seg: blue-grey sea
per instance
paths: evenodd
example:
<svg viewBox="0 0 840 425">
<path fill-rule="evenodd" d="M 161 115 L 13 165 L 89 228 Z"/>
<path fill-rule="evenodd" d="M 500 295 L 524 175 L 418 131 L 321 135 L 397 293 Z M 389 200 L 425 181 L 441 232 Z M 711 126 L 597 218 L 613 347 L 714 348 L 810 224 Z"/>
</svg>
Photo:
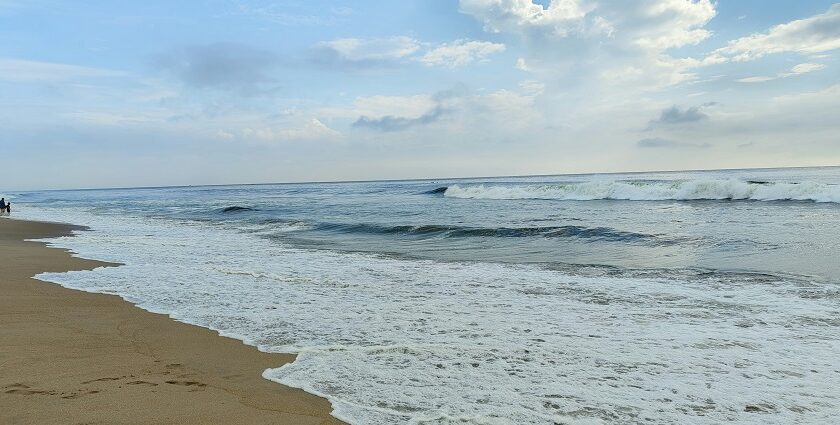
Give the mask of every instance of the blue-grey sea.
<svg viewBox="0 0 840 425">
<path fill-rule="evenodd" d="M 265 372 L 264 377 L 329 398 L 336 416 L 353 424 L 602 424 L 647 423 L 840 424 L 840 167 L 391 181 L 47 191 L 7 193 L 17 218 L 69 222 L 92 229 L 50 242 L 84 257 L 119 262 L 124 266 L 79 272 L 41 274 L 38 278 L 81 290 L 118 294 L 141 307 L 234 336 L 267 351 L 298 353 L 296 362 Z"/>
</svg>

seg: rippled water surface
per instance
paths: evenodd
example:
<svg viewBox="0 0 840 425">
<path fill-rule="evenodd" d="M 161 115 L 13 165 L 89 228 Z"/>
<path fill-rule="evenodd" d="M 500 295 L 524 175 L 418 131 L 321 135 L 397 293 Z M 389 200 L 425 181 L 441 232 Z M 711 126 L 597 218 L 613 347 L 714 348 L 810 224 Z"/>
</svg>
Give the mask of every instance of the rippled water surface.
<svg viewBox="0 0 840 425">
<path fill-rule="evenodd" d="M 125 263 L 123 267 L 39 276 L 69 287 L 118 294 L 144 307 L 235 336 L 268 351 L 300 352 L 297 362 L 265 373 L 265 377 L 330 398 L 339 417 L 358 424 L 425 423 L 833 423 L 840 418 L 840 263 L 836 256 L 840 234 L 840 168 L 823 168 L 418 181 L 194 187 L 13 193 L 17 217 L 88 224 L 94 231 L 52 241 L 84 256 Z"/>
</svg>

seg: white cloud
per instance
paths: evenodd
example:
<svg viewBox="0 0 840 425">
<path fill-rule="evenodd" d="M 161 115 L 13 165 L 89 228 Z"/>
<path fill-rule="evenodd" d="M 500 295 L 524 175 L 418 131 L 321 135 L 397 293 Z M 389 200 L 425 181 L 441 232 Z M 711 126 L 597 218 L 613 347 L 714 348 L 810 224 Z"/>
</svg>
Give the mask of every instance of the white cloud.
<svg viewBox="0 0 840 425">
<path fill-rule="evenodd" d="M 539 81 L 533 80 L 524 80 L 519 83 L 519 86 L 525 94 L 533 95 L 537 95 L 542 94 L 545 90 L 545 84 Z"/>
<path fill-rule="evenodd" d="M 658 89 L 694 79 L 690 70 L 702 62 L 694 59 L 676 59 L 667 54 L 668 49 L 697 44 L 709 37 L 712 32 L 704 28 L 716 14 L 715 5 L 709 0 L 645 0 L 629 2 L 624 0 L 554 0 L 546 7 L 529 0 L 460 0 L 461 11 L 474 17 L 483 23 L 487 31 L 512 33 L 523 37 L 529 46 L 528 55 L 517 60 L 516 69 L 530 71 L 537 69 L 556 74 L 558 70 L 569 69 L 573 66 L 579 74 L 592 75 L 607 84 L 645 90 Z"/>
<path fill-rule="evenodd" d="M 821 70 L 827 67 L 823 64 L 813 63 L 804 63 L 794 66 L 789 72 L 781 73 L 775 76 L 757 76 L 738 79 L 737 82 L 746 83 L 757 83 L 769 81 L 784 78 L 800 75 L 820 70 Z"/>
<path fill-rule="evenodd" d="M 765 33 L 759 33 L 737 39 L 729 42 L 727 46 L 717 50 L 712 54 L 725 57 L 737 62 L 754 60 L 770 54 L 789 52 L 808 54 L 820 53 L 840 48 L 840 4 L 835 4 L 824 13 L 811 17 L 775 26 Z"/>
<path fill-rule="evenodd" d="M 629 90 L 655 90 L 679 84 L 696 80 L 696 76 L 691 72 L 694 65 L 694 61 L 682 59 L 676 59 L 664 54 L 644 55 L 626 58 L 622 61 L 612 62 L 601 71 L 595 73 L 599 78 L 599 82 L 610 85 L 616 90 L 619 86 Z"/>
<path fill-rule="evenodd" d="M 394 37 L 368 39 L 352 38 L 344 38 L 320 43 L 316 46 L 318 55 L 316 59 L 329 63 L 342 63 L 350 65 L 372 65 L 416 61 L 420 62 L 428 66 L 446 66 L 452 68 L 464 66 L 474 62 L 485 62 L 488 56 L 505 50 L 505 44 L 482 41 L 462 39 L 434 46 L 429 43 L 423 43 L 413 38 L 405 36 L 392 36 Z"/>
<path fill-rule="evenodd" d="M 124 125 L 156 123 L 162 121 L 159 117 L 154 116 L 151 114 L 124 114 L 113 112 L 91 111 L 75 111 L 62 114 L 66 118 L 91 124 L 111 126 Z"/>
<path fill-rule="evenodd" d="M 697 60 L 690 58 L 676 58 L 667 53 L 669 49 L 695 45 L 710 37 L 712 33 L 704 27 L 716 16 L 715 4 L 708 0 L 647 0 L 632 2 L 617 0 L 602 0 L 591 13 L 593 21 L 595 16 L 609 23 L 612 31 L 608 37 L 601 36 L 585 40 L 589 49 L 603 53 L 597 58 L 598 70 L 593 73 L 600 76 L 602 81 L 632 91 L 656 90 L 697 79 L 692 70 L 699 65 Z"/>
<path fill-rule="evenodd" d="M 651 3 L 647 2 L 641 9 L 630 15 L 640 23 L 634 35 L 635 43 L 643 48 L 656 51 L 660 51 L 670 48 L 697 44 L 711 36 L 711 32 L 702 28 L 717 14 L 714 5 L 708 0 L 691 1 L 687 0 L 662 0 Z"/>
<path fill-rule="evenodd" d="M 802 74 L 820 70 L 821 70 L 827 67 L 823 64 L 813 63 L 804 63 L 796 65 L 792 69 L 792 74 Z"/>
<path fill-rule="evenodd" d="M 511 90 L 502 89 L 483 95 L 476 96 L 470 100 L 475 103 L 478 107 L 477 109 L 485 109 L 493 112 L 495 119 L 503 118 L 505 121 L 510 118 L 532 116 L 537 112 L 533 110 L 535 93 L 521 93 Z M 506 124 L 514 126 L 524 126 L 528 124 L 525 119 L 511 119 Z"/>
<path fill-rule="evenodd" d="M 216 134 L 217 138 L 227 141 L 232 141 L 236 139 L 236 137 L 234 134 L 224 130 L 218 130 Z"/>
<path fill-rule="evenodd" d="M 341 137 L 341 133 L 329 127 L 316 118 L 312 117 L 306 122 L 297 127 L 292 127 L 276 128 L 272 127 L 246 128 L 241 131 L 242 138 L 248 140 L 254 140 L 262 142 L 280 142 L 309 140 L 328 139 L 333 139 Z M 223 130 L 218 136 L 223 136 L 232 134 Z"/>
<path fill-rule="evenodd" d="M 836 84 L 825 88 L 813 91 L 783 95 L 772 98 L 771 104 L 781 109 L 788 111 L 795 111 L 796 109 L 809 108 L 821 111 L 828 115 L 832 115 L 836 109 L 828 105 L 840 106 L 840 84 Z M 796 114 L 791 114 L 792 119 L 796 117 Z M 823 124 L 833 124 L 827 121 Z"/>
<path fill-rule="evenodd" d="M 460 0 L 461 11 L 483 22 L 487 31 L 517 33 L 540 37 L 568 37 L 572 36 L 613 39 L 614 43 L 638 46 L 647 50 L 660 51 L 674 47 L 696 44 L 710 36 L 711 32 L 703 28 L 716 14 L 714 4 L 709 0 L 647 0 L 630 2 L 623 0 L 553 0 L 545 7 L 530 0 Z"/>
<path fill-rule="evenodd" d="M 88 78 L 112 77 L 124 75 L 126 74 L 120 71 L 65 64 L 35 61 L 12 58 L 0 58 L 0 80 L 19 82 L 55 82 Z"/>
<path fill-rule="evenodd" d="M 406 36 L 393 36 L 395 37 L 369 39 L 345 38 L 319 43 L 319 47 L 329 52 L 341 60 L 349 62 L 360 62 L 393 61 L 402 59 L 413 54 L 419 50 L 421 46 L 417 40 Z"/>
<path fill-rule="evenodd" d="M 540 4 L 536 4 L 530 0 L 460 0 L 460 8 L 463 13 L 469 14 L 482 21 L 487 31 L 496 32 L 512 32 L 536 28 L 542 28 L 559 35 L 564 35 L 574 28 L 586 14 L 577 0 L 552 0 L 546 8 Z"/>
<path fill-rule="evenodd" d="M 777 79 L 779 77 L 763 76 L 754 76 L 752 77 L 747 77 L 735 80 L 738 82 L 745 83 L 757 83 L 769 81 Z"/>
<path fill-rule="evenodd" d="M 456 41 L 444 44 L 427 52 L 420 60 L 428 66 L 439 65 L 451 67 L 458 67 L 466 65 L 476 61 L 483 62 L 490 54 L 501 52 L 505 50 L 505 45 L 503 44 L 482 41 L 466 40 L 456 40 Z"/>
<path fill-rule="evenodd" d="M 347 17 L 353 14 L 353 9 L 346 7 L 333 7 L 326 10 L 320 10 L 315 6 L 303 2 L 295 4 L 288 2 L 279 4 L 251 5 L 244 3 L 240 3 L 235 6 L 235 13 L 238 14 L 268 21 L 275 24 L 292 26 L 305 25 L 318 25 L 322 26 L 333 25 L 344 20 Z"/>
</svg>

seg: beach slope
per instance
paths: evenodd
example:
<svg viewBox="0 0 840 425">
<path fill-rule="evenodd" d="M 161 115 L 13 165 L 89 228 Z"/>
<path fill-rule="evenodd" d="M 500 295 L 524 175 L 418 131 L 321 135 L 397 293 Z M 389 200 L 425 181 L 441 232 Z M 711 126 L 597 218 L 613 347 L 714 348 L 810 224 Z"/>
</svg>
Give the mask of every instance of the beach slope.
<svg viewBox="0 0 840 425">
<path fill-rule="evenodd" d="M 165 316 L 146 312 L 115 296 L 80 292 L 33 279 L 37 273 L 90 269 L 109 264 L 72 257 L 66 250 L 47 247 L 43 242 L 27 242 L 23 239 L 52 237 L 69 234 L 74 228 L 67 225 L 0 219 L 0 424 L 332 424 L 341 422 L 329 415 L 331 408 L 327 401 L 297 389 L 289 388 L 261 378 L 263 370 L 293 361 L 294 355 L 263 353 L 234 339 L 222 337 L 210 330 L 177 322 Z"/>
</svg>

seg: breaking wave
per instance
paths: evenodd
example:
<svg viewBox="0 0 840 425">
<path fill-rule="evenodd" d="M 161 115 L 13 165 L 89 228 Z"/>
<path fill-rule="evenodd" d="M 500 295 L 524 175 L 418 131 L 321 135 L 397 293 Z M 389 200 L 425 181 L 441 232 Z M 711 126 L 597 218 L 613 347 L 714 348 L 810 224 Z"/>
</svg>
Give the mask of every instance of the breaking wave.
<svg viewBox="0 0 840 425">
<path fill-rule="evenodd" d="M 561 200 L 602 200 L 606 199 L 644 201 L 667 200 L 744 200 L 767 201 L 806 201 L 832 203 L 840 203 L 840 186 L 813 182 L 783 183 L 751 182 L 733 179 L 725 180 L 711 180 L 702 180 L 645 182 L 619 181 L 605 181 L 578 183 L 527 185 L 452 185 L 445 191 L 444 196 L 454 198 L 483 199 L 538 199 Z"/>
</svg>

